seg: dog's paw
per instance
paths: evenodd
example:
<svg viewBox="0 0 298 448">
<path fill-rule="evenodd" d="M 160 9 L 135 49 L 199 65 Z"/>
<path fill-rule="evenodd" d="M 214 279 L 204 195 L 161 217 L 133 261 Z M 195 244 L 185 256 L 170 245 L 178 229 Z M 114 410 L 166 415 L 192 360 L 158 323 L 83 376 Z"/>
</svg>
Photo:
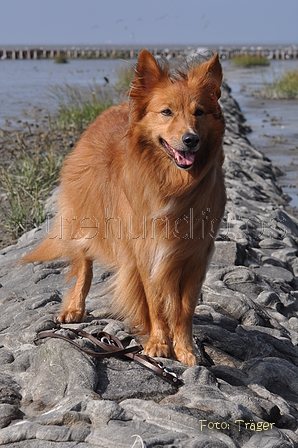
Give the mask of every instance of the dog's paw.
<svg viewBox="0 0 298 448">
<path fill-rule="evenodd" d="M 176 357 L 178 361 L 189 366 L 195 366 L 196 364 L 196 359 L 192 351 L 182 347 L 180 347 L 176 345 L 174 348 L 174 352 Z"/>
<path fill-rule="evenodd" d="M 82 322 L 83 319 L 85 314 L 85 310 L 77 309 L 68 309 L 70 310 L 65 310 L 60 313 L 56 318 L 57 322 L 62 323 L 69 323 Z"/>
<path fill-rule="evenodd" d="M 171 352 L 169 343 L 162 342 L 154 340 L 149 340 L 144 349 L 145 350 L 145 354 L 150 357 L 163 357 L 167 358 L 171 357 Z"/>
</svg>

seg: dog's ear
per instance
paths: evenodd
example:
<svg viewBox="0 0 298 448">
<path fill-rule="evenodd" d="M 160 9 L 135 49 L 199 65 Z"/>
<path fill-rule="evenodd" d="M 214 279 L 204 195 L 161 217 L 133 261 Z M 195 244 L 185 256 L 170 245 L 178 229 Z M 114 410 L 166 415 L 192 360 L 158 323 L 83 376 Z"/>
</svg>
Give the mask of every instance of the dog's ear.
<svg viewBox="0 0 298 448">
<path fill-rule="evenodd" d="M 160 68 L 155 59 L 147 50 L 142 50 L 139 56 L 138 64 L 136 70 L 134 81 L 134 87 L 140 87 L 146 91 L 150 91 L 158 82 L 162 78 L 164 74 L 162 69 Z"/>
<path fill-rule="evenodd" d="M 206 78 L 206 76 L 213 79 L 219 88 L 222 83 L 223 76 L 222 72 L 222 68 L 219 60 L 218 53 L 214 53 L 216 54 L 209 60 L 199 65 L 195 65 L 192 67 L 188 76 L 189 79 L 195 79 Z"/>
<path fill-rule="evenodd" d="M 221 86 L 223 77 L 221 64 L 220 63 L 218 53 L 215 53 L 215 54 L 211 60 L 207 62 L 207 72 L 211 73 L 214 78 L 217 82 L 219 87 Z"/>
<path fill-rule="evenodd" d="M 156 86 L 169 81 L 169 71 L 166 65 L 163 67 L 159 66 L 154 57 L 146 50 L 142 50 L 140 54 L 139 59 L 134 78 L 131 84 L 131 88 L 129 92 L 129 97 L 131 101 L 130 118 L 130 122 L 134 123 L 140 120 L 143 116 L 145 114 L 146 108 L 152 96 L 151 93 Z"/>
<path fill-rule="evenodd" d="M 218 53 L 215 53 L 211 60 L 204 62 L 200 65 L 193 67 L 190 72 L 188 77 L 191 82 L 198 83 L 198 86 L 203 86 L 211 90 L 213 95 L 214 93 L 218 100 L 221 96 L 221 92 L 220 88 L 222 83 L 223 74 L 222 76 L 222 68 L 219 60 Z"/>
</svg>

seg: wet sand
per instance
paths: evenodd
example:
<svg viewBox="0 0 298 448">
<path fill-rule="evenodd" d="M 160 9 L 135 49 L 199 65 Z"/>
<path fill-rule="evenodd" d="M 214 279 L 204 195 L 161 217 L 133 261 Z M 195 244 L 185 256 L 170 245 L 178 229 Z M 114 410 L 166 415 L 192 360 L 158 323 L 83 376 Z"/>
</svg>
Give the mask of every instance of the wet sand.
<svg viewBox="0 0 298 448">
<path fill-rule="evenodd" d="M 278 100 L 262 99 L 255 96 L 248 99 L 244 112 L 248 125 L 254 130 L 247 135 L 251 143 L 264 153 L 280 171 L 278 178 L 278 183 L 282 186 L 283 190 L 291 199 L 289 203 L 291 213 L 298 215 L 298 181 L 297 177 L 298 169 L 298 138 L 297 115 L 297 101 L 293 100 Z M 286 110 L 286 114 L 282 113 Z M 249 108 L 249 113 L 246 112 Z"/>
<path fill-rule="evenodd" d="M 285 193 L 291 197 L 290 205 L 295 208 L 292 212 L 297 214 L 298 202 L 298 185 L 297 181 L 298 155 L 298 137 L 297 114 L 298 100 L 264 99 L 259 93 L 264 87 L 264 83 L 272 82 L 274 78 L 282 75 L 285 71 L 297 68 L 297 63 L 294 61 L 272 61 L 270 67 L 264 67 L 246 68 L 234 67 L 231 63 L 224 64 L 224 78 L 232 90 L 232 95 L 238 102 L 246 120 L 245 124 L 249 126 L 252 131 L 247 136 L 251 143 L 263 152 L 281 172 L 278 181 Z"/>
</svg>

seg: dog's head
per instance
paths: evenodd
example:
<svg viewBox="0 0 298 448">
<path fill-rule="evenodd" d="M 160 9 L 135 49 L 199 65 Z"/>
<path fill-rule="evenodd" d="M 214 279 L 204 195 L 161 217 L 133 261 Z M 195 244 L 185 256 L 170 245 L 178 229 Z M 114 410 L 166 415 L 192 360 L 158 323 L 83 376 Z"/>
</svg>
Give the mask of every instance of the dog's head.
<svg viewBox="0 0 298 448">
<path fill-rule="evenodd" d="M 191 170 L 194 166 L 200 171 L 212 156 L 211 152 L 219 149 L 224 131 L 224 121 L 218 101 L 221 95 L 222 71 L 217 53 L 211 60 L 198 65 L 194 65 L 184 72 L 170 73 L 168 66 L 161 67 L 147 50 L 143 50 L 140 55 L 135 75 L 130 92 L 131 105 L 130 125 L 138 128 L 138 138 L 143 148 L 159 149 L 162 158 L 174 164 L 181 170 Z"/>
</svg>

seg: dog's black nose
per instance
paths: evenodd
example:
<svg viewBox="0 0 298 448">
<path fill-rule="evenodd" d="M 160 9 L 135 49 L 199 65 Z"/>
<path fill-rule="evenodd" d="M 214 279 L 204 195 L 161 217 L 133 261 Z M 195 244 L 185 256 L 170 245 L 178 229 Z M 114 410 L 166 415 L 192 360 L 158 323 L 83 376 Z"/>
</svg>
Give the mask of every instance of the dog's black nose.
<svg viewBox="0 0 298 448">
<path fill-rule="evenodd" d="M 192 133 L 187 133 L 183 135 L 182 140 L 185 146 L 186 146 L 190 149 L 191 149 L 195 148 L 198 144 L 199 142 L 199 138 L 196 134 Z"/>
</svg>

